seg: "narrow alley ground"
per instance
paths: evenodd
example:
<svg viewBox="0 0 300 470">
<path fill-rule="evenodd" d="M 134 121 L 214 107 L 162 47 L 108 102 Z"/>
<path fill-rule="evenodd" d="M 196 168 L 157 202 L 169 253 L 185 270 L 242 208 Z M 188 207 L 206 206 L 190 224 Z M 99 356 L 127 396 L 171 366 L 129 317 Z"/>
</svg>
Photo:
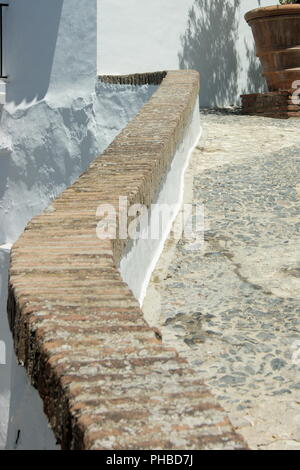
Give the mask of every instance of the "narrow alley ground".
<svg viewBox="0 0 300 470">
<path fill-rule="evenodd" d="M 228 413 L 233 425 L 253 449 L 300 449 L 300 180 L 300 120 L 276 120 L 216 112 L 202 112 L 203 135 L 192 157 L 186 177 L 185 203 L 203 204 L 205 211 L 204 246 L 192 250 L 190 240 L 168 241 L 150 282 L 143 309 L 148 322 L 160 328 L 165 342 L 179 351 L 198 371 L 220 403 Z"/>
</svg>

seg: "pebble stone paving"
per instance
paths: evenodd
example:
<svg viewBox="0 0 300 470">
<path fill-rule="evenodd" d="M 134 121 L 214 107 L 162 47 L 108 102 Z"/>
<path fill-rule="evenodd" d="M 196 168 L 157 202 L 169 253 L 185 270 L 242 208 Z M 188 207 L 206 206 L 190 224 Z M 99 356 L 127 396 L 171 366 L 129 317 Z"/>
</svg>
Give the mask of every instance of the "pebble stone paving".
<svg viewBox="0 0 300 470">
<path fill-rule="evenodd" d="M 179 351 L 197 370 L 228 414 L 234 427 L 246 440 L 251 449 L 300 449 L 300 198 L 299 172 L 300 168 L 300 119 L 281 120 L 241 115 L 237 112 L 213 111 L 202 111 L 203 134 L 193 154 L 186 174 L 184 202 L 203 205 L 205 217 L 203 243 L 184 239 L 176 240 L 169 238 L 151 279 L 143 307 L 145 317 L 150 324 L 160 328 L 165 342 Z"/>
</svg>

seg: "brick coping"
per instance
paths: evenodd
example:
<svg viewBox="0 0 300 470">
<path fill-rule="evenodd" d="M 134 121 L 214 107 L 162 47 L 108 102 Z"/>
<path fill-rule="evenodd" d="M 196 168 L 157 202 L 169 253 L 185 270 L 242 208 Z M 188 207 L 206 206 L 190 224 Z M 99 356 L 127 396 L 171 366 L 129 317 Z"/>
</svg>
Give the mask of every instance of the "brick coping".
<svg viewBox="0 0 300 470">
<path fill-rule="evenodd" d="M 158 72 L 140 73 L 125 75 L 99 75 L 98 80 L 102 83 L 114 84 L 125 85 L 131 85 L 140 86 L 145 84 L 152 85 L 160 85 L 163 79 L 166 77 L 167 73 L 166 71 L 156 71 Z"/>
<path fill-rule="evenodd" d="M 17 357 L 25 367 L 33 385 L 38 391 L 44 403 L 44 409 L 57 439 L 63 449 L 239 449 L 247 447 L 242 439 L 235 434 L 228 418 L 197 375 L 175 351 L 163 346 L 159 332 L 147 326 L 137 301 L 119 274 L 117 266 L 127 244 L 126 240 L 100 240 L 96 238 L 96 207 L 102 203 L 117 204 L 119 195 L 128 196 L 129 203 L 151 204 L 189 123 L 199 91 L 199 73 L 192 71 L 167 72 L 159 88 L 138 114 L 74 184 L 55 199 L 46 211 L 31 220 L 23 234 L 12 248 L 9 285 L 8 314 Z"/>
</svg>

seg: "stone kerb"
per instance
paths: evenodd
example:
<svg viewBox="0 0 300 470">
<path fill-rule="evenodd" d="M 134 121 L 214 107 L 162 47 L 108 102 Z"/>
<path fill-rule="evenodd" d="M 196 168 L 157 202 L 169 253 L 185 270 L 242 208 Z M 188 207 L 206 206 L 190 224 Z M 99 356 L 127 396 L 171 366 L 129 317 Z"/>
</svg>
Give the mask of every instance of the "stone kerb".
<svg viewBox="0 0 300 470">
<path fill-rule="evenodd" d="M 245 448 L 244 442 L 235 433 L 225 414 L 194 371 L 175 352 L 163 346 L 159 333 L 147 325 L 137 301 L 116 268 L 126 245 L 126 240 L 99 240 L 96 236 L 96 210 L 100 203 L 118 204 L 118 196 L 127 196 L 130 203 L 151 204 L 191 118 L 198 94 L 199 78 L 195 71 L 180 71 L 166 73 L 160 86 L 150 100 L 104 152 L 73 185 L 56 198 L 46 211 L 29 223 L 24 233 L 12 248 L 9 287 L 8 314 L 18 360 L 24 365 L 33 385 L 39 392 L 44 404 L 44 409 L 57 439 L 63 449 L 232 449 Z"/>
</svg>

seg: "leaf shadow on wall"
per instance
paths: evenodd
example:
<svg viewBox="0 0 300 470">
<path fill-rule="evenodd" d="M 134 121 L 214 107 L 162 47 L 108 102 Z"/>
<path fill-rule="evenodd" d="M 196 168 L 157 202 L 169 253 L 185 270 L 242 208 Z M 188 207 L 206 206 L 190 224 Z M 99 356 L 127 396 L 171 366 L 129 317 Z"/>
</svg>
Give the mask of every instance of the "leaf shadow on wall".
<svg viewBox="0 0 300 470">
<path fill-rule="evenodd" d="M 238 61 L 238 52 L 236 46 L 238 35 L 238 26 L 237 13 L 240 6 L 240 0 L 235 0 L 229 2 L 228 0 L 196 0 L 189 12 L 187 30 L 181 38 L 181 44 L 182 48 L 178 55 L 180 68 L 183 69 L 194 69 L 199 71 L 201 76 L 200 104 L 203 106 L 222 106 L 235 102 L 238 92 L 238 74 L 239 70 Z"/>
<path fill-rule="evenodd" d="M 266 81 L 262 75 L 262 68 L 259 60 L 256 55 L 255 45 L 251 50 L 245 42 L 246 55 L 248 64 L 247 79 L 247 87 L 244 87 L 241 94 L 254 93 L 261 93 L 267 91 L 267 86 Z"/>
</svg>

